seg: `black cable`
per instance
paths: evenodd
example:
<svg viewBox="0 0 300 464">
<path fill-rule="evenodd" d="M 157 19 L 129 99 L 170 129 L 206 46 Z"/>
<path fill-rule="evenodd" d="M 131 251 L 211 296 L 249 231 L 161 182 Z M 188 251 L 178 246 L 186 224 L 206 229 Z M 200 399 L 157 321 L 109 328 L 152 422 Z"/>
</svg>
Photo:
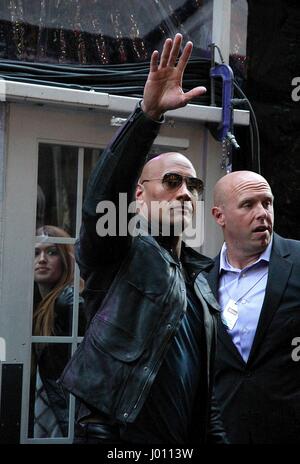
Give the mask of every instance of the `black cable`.
<svg viewBox="0 0 300 464">
<path fill-rule="evenodd" d="M 251 131 L 250 134 L 251 143 L 252 161 L 252 165 L 256 172 L 261 173 L 260 149 L 260 142 L 259 131 L 257 121 L 254 110 L 249 100 L 238 84 L 234 80 L 234 87 L 242 98 L 246 100 L 247 104 L 250 114 L 250 127 L 255 130 L 252 133 L 252 140 L 251 137 Z M 253 141 L 253 137 L 255 137 L 256 143 L 256 149 Z"/>
<path fill-rule="evenodd" d="M 10 60 L 0 60 L 0 77 L 6 80 L 73 89 L 100 92 L 142 98 L 144 87 L 149 71 L 149 62 L 119 64 L 94 66 L 88 65 L 74 65 L 25 62 Z M 187 91 L 201 84 L 207 88 L 207 93 L 193 100 L 193 104 L 210 105 L 210 89 L 211 85 L 210 74 L 211 63 L 209 59 L 201 59 L 192 57 L 187 64 L 183 84 L 183 90 Z M 234 91 L 240 97 L 246 101 L 250 112 L 250 137 L 252 164 L 254 169 L 260 172 L 260 145 L 258 127 L 254 111 L 248 99 L 238 84 L 234 80 Z M 222 106 L 222 84 L 220 79 L 214 79 L 216 106 Z M 220 48 L 215 45 L 222 62 L 224 62 Z"/>
<path fill-rule="evenodd" d="M 4 62 L 0 60 L 0 77 L 7 80 L 66 88 L 107 93 L 118 95 L 132 96 L 140 99 L 143 95 L 143 91 L 149 70 L 149 62 L 135 64 L 104 66 L 64 66 L 59 67 L 55 65 L 29 63 Z M 209 63 L 205 60 L 191 60 L 184 81 L 184 90 L 186 91 L 198 85 L 209 86 Z M 209 105 L 209 96 L 208 94 L 194 100 L 194 104 Z"/>
</svg>

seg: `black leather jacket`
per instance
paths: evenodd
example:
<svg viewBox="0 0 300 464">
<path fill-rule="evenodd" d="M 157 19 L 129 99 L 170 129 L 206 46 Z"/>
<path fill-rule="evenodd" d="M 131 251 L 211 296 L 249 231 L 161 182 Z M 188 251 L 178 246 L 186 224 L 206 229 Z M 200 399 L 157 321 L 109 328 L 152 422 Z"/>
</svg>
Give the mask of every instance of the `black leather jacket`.
<svg viewBox="0 0 300 464">
<path fill-rule="evenodd" d="M 158 132 L 160 124 L 149 119 L 138 106 L 101 156 L 89 182 L 83 208 L 83 222 L 79 241 L 77 245 L 77 259 L 86 284 L 84 296 L 88 316 L 91 321 L 85 337 L 61 377 L 62 385 L 86 403 L 109 417 L 112 422 L 122 423 L 133 422 L 141 410 L 172 338 L 177 330 L 187 306 L 185 282 L 179 265 L 165 249 L 152 236 L 122 237 L 99 237 L 96 233 L 96 222 L 99 217 L 96 213 L 96 205 L 101 200 L 111 200 L 117 204 L 119 192 L 125 192 L 132 198 L 135 186 L 147 154 Z M 207 350 L 204 354 L 204 361 L 207 367 L 207 377 L 202 379 L 200 402 L 206 413 L 206 418 L 199 418 L 199 442 L 204 441 L 210 425 L 216 441 L 223 442 L 222 428 L 217 415 L 213 412 L 211 417 L 211 395 L 213 363 L 215 354 L 216 328 L 215 320 L 219 307 L 201 271 L 211 266 L 213 261 L 184 246 L 181 258 L 184 268 L 194 282 L 194 289 L 203 306 Z"/>
</svg>

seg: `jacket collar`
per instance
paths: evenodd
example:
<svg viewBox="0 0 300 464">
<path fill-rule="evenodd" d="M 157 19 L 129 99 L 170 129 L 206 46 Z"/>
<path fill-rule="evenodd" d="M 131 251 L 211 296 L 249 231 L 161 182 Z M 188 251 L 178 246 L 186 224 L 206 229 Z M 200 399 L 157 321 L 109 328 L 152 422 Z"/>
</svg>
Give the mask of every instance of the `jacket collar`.
<svg viewBox="0 0 300 464">
<path fill-rule="evenodd" d="M 207 281 L 206 276 L 206 272 L 213 266 L 214 262 L 213 260 L 197 252 L 193 249 L 183 245 L 182 251 L 182 255 L 181 259 L 185 269 L 188 273 L 190 278 L 194 283 L 194 289 L 199 298 L 199 292 L 209 305 L 215 310 L 219 312 L 222 311 Z"/>
<path fill-rule="evenodd" d="M 233 266 L 229 263 L 228 257 L 227 246 L 226 242 L 224 242 L 221 249 L 220 254 L 219 273 L 220 271 L 221 274 L 222 270 L 227 271 L 238 271 L 241 269 L 238 269 Z M 273 235 L 269 244 L 266 249 L 262 252 L 257 260 L 244 268 L 243 267 L 243 271 L 245 271 L 250 268 L 257 264 L 258 262 L 263 261 L 268 262 L 269 264 L 273 241 Z"/>
<path fill-rule="evenodd" d="M 198 274 L 204 270 L 209 270 L 213 266 L 214 262 L 212 259 L 201 254 L 192 248 L 186 246 L 183 241 L 182 244 L 180 260 L 175 256 L 160 243 L 160 237 L 151 236 L 149 228 L 149 223 L 143 216 L 139 216 L 139 222 L 140 236 L 147 238 L 148 243 L 152 243 L 153 246 L 159 248 L 164 257 L 171 263 L 180 266 L 180 261 L 188 273 L 191 280 L 194 280 Z"/>
<path fill-rule="evenodd" d="M 181 255 L 181 259 L 182 263 L 192 279 L 194 279 L 200 272 L 204 271 L 208 271 L 214 266 L 214 261 L 210 258 L 201 254 L 192 248 L 186 246 L 183 241 Z"/>
<path fill-rule="evenodd" d="M 170 251 L 163 247 L 158 238 L 152 236 L 148 234 L 144 235 L 140 233 L 139 238 L 154 246 L 164 258 L 167 261 L 171 264 L 179 267 L 183 266 L 184 270 L 187 274 L 189 279 L 193 285 L 196 293 L 202 302 L 202 297 L 215 311 L 221 311 L 220 307 L 214 296 L 204 275 L 203 271 L 208 271 L 214 264 L 213 260 L 199 253 L 192 248 L 186 246 L 184 242 L 182 244 L 180 260 L 170 252 Z"/>
</svg>

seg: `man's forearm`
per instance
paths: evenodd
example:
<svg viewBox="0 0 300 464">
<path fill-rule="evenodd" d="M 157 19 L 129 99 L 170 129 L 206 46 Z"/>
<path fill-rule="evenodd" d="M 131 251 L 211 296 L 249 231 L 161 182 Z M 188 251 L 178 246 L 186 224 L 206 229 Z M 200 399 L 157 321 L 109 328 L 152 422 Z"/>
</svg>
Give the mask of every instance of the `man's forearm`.
<svg viewBox="0 0 300 464">
<path fill-rule="evenodd" d="M 97 235 L 96 226 L 98 220 L 101 216 L 95 212 L 99 201 L 111 201 L 115 205 L 117 218 L 119 217 L 118 209 L 119 203 L 119 193 L 126 193 L 128 203 L 133 200 L 133 195 L 140 172 L 145 162 L 147 155 L 160 128 L 160 123 L 152 120 L 138 106 L 119 130 L 101 155 L 89 179 L 83 207 L 83 213 L 80 237 L 80 243 L 76 245 L 77 250 L 76 257 L 81 266 L 92 267 L 109 253 L 113 259 L 114 248 L 120 244 L 124 252 L 124 243 L 109 237 L 102 238 Z"/>
<path fill-rule="evenodd" d="M 120 128 L 114 137 L 100 157 L 90 177 L 84 203 L 84 211 L 94 216 L 97 204 L 101 200 L 107 200 L 116 201 L 120 192 L 126 193 L 132 196 L 141 170 L 145 162 L 146 157 L 160 128 L 160 123 L 149 118 L 142 110 L 139 105 L 135 110 L 128 118 L 124 125 Z"/>
</svg>

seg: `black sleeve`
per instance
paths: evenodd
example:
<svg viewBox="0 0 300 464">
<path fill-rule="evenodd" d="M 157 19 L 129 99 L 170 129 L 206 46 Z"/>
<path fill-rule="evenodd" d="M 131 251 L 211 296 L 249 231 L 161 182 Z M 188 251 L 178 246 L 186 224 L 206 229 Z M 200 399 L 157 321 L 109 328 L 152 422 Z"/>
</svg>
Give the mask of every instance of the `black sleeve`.
<svg viewBox="0 0 300 464">
<path fill-rule="evenodd" d="M 102 264 L 126 254 L 131 242 L 130 237 L 126 236 L 110 236 L 100 237 L 97 233 L 97 221 L 106 213 L 96 213 L 97 204 L 101 201 L 110 201 L 116 206 L 116 232 L 118 232 L 119 204 L 119 193 L 126 194 L 129 203 L 133 198 L 136 184 L 147 155 L 160 127 L 160 122 L 153 121 L 145 115 L 139 105 L 118 131 L 113 139 L 101 155 L 89 179 L 83 206 L 82 223 L 79 239 L 76 244 L 76 259 L 79 265 L 82 277 L 86 279 L 91 271 L 95 270 L 100 260 Z"/>
<path fill-rule="evenodd" d="M 212 395 L 211 402 L 210 418 L 208 436 L 208 440 L 207 440 L 209 444 L 229 444 L 223 424 L 219 407 L 216 399 L 213 393 Z"/>
</svg>

